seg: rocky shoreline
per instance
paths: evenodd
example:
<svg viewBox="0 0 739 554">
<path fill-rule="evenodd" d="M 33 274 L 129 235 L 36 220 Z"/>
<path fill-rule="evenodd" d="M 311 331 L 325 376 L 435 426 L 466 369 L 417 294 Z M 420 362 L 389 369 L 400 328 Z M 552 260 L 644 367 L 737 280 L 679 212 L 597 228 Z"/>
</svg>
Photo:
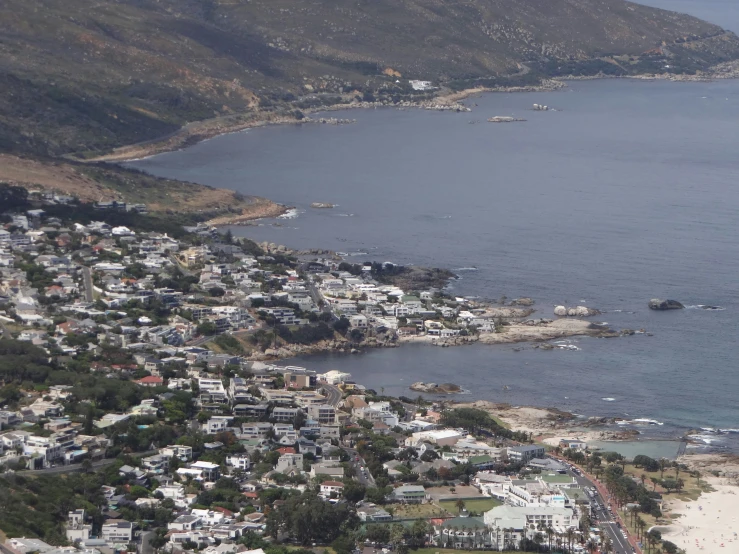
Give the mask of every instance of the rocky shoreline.
<svg viewBox="0 0 739 554">
<path fill-rule="evenodd" d="M 392 102 L 355 102 L 316 107 L 304 110 L 301 115 L 258 111 L 229 115 L 191 123 L 167 137 L 121 147 L 110 153 L 85 160 L 91 162 L 103 161 L 112 162 L 130 161 L 188 147 L 194 144 L 217 136 L 270 125 L 314 123 L 340 125 L 354 122 L 354 120 L 329 118 L 310 119 L 309 114 L 351 109 L 374 109 L 380 107 L 394 107 L 398 109 L 414 108 L 443 111 L 472 111 L 460 101 L 487 92 L 515 93 L 520 92 L 551 92 L 567 87 L 566 81 L 605 79 L 635 79 L 642 80 L 699 81 L 739 78 L 739 60 L 719 64 L 706 71 L 699 71 L 694 75 L 665 73 L 621 76 L 606 75 L 580 76 L 573 75 L 544 79 L 537 85 L 498 87 L 475 87 L 454 92 L 442 90 L 431 100 Z"/>
<path fill-rule="evenodd" d="M 397 109 L 419 109 L 441 111 L 470 112 L 470 108 L 459 103 L 462 100 L 484 92 L 547 92 L 567 87 L 561 80 L 547 79 L 538 85 L 511 87 L 478 87 L 455 92 L 445 92 L 431 99 L 416 102 L 406 101 L 395 103 L 386 101 L 382 102 L 357 102 L 324 106 L 303 110 L 301 116 L 258 111 L 231 115 L 190 123 L 171 135 L 161 139 L 116 148 L 111 153 L 83 160 L 89 162 L 122 162 L 131 161 L 185 148 L 192 145 L 218 136 L 271 125 L 297 124 L 329 124 L 338 125 L 354 123 L 351 119 L 324 118 L 312 119 L 308 114 L 353 109 L 375 109 L 379 107 L 393 107 Z"/>
</svg>

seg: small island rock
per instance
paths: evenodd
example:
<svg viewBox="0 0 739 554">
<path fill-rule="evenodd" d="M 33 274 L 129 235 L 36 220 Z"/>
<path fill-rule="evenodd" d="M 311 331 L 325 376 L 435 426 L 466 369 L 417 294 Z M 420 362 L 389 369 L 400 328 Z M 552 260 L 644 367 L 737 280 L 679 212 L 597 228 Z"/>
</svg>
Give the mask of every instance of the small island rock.
<svg viewBox="0 0 739 554">
<path fill-rule="evenodd" d="M 417 392 L 422 392 L 432 394 L 443 394 L 458 393 L 462 391 L 461 387 L 455 384 L 449 383 L 440 384 L 432 383 L 416 382 L 411 385 L 410 389 Z"/>
<path fill-rule="evenodd" d="M 684 305 L 679 302 L 675 300 L 665 300 L 654 298 L 649 301 L 648 305 L 650 309 L 660 311 L 678 309 L 683 309 Z"/>
<path fill-rule="evenodd" d="M 318 202 L 314 202 L 311 204 L 311 208 L 322 209 L 326 209 L 335 208 L 334 204 L 328 203 Z"/>
</svg>

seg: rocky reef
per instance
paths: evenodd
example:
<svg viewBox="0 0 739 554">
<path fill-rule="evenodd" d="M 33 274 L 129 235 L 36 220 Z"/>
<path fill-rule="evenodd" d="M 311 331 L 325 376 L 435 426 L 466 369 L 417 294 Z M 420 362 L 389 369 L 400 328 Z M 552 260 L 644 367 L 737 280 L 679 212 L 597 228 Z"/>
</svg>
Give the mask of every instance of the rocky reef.
<svg viewBox="0 0 739 554">
<path fill-rule="evenodd" d="M 410 389 L 417 392 L 432 394 L 445 394 L 460 393 L 462 390 L 460 386 L 455 384 L 449 383 L 440 384 L 432 383 L 416 382 L 411 385 Z"/>
<path fill-rule="evenodd" d="M 677 309 L 683 309 L 684 305 L 679 302 L 675 300 L 665 300 L 654 298 L 649 301 L 648 306 L 651 310 L 663 311 Z"/>
<path fill-rule="evenodd" d="M 583 306 L 569 307 L 569 308 L 563 305 L 559 305 L 554 308 L 554 315 L 558 316 L 579 317 L 588 317 L 598 315 L 602 313 L 599 310 Z"/>
</svg>

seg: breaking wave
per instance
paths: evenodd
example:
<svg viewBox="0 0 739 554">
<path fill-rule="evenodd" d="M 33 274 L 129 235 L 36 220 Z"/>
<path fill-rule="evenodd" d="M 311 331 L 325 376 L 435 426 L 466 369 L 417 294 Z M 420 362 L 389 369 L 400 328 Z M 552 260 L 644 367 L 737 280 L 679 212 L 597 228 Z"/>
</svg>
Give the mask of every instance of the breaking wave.
<svg viewBox="0 0 739 554">
<path fill-rule="evenodd" d="M 302 211 L 296 208 L 292 208 L 292 209 L 287 210 L 287 212 L 277 217 L 277 219 L 295 219 L 299 216 Z"/>
</svg>

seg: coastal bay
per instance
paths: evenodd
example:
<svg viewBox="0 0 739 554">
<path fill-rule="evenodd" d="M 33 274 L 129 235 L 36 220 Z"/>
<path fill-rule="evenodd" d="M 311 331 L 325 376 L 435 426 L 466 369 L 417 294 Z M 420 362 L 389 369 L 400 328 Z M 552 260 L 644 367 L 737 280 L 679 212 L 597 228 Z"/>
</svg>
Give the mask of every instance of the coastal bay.
<svg viewBox="0 0 739 554">
<path fill-rule="evenodd" d="M 472 345 L 453 350 L 412 346 L 344 358 L 328 354 L 297 360 L 318 370 L 341 367 L 369 386 L 385 386 L 402 395 L 413 381 L 456 382 L 482 399 L 495 401 L 503 384 L 515 384 L 508 393 L 513 404 L 550 405 L 586 415 L 655 419 L 666 425 L 648 431 L 670 437 L 703 427 L 735 429 L 737 416 L 731 391 L 739 389 L 739 378 L 731 368 L 731 327 L 739 295 L 734 277 L 739 249 L 731 239 L 739 211 L 739 200 L 731 184 L 737 167 L 731 140 L 735 133 L 731 118 L 739 114 L 739 83 L 730 80 L 711 83 L 681 83 L 611 80 L 577 82 L 557 93 L 487 94 L 470 101 L 472 114 L 420 111 L 358 110 L 342 114 L 358 121 L 348 126 L 274 127 L 217 138 L 182 151 L 135 162 L 136 167 L 158 174 L 256 193 L 296 207 L 295 219 L 266 220 L 257 226 L 231 228 L 233 233 L 303 249 L 320 247 L 344 252 L 351 261 L 380 260 L 450 269 L 462 278 L 451 282 L 450 293 L 488 297 L 530 295 L 537 301 L 538 317 L 550 317 L 555 305 L 589 304 L 604 312 L 599 318 L 615 328 L 646 329 L 655 336 L 640 335 L 623 340 L 572 339 L 576 349 L 547 352 L 527 347 L 517 353 L 511 345 Z M 515 126 L 468 125 L 471 117 L 527 113 L 528 121 Z M 735 448 L 735 435 L 695 433 L 696 440 L 711 448 Z M 646 303 L 655 296 L 680 300 L 688 309 L 669 312 L 650 311 Z M 544 103 L 560 111 L 530 113 L 531 103 Z M 317 199 L 335 205 L 331 210 L 309 209 Z M 722 307 L 716 311 L 693 309 L 700 304 Z M 693 379 L 699 367 L 703 378 Z"/>
</svg>

